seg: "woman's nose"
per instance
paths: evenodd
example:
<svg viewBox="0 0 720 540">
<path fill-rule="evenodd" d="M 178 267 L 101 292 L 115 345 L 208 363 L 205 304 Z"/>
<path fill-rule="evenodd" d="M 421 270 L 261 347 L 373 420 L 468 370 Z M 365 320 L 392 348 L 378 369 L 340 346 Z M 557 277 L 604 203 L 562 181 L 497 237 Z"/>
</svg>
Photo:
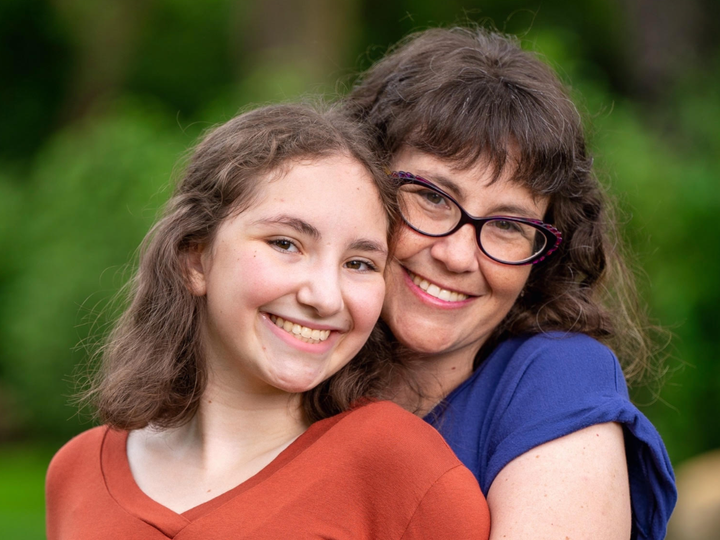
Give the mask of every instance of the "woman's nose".
<svg viewBox="0 0 720 540">
<path fill-rule="evenodd" d="M 445 237 L 437 238 L 431 248 L 431 255 L 445 266 L 450 272 L 459 273 L 471 272 L 479 270 L 479 263 L 478 258 L 480 251 L 477 241 L 475 228 L 470 224 L 466 224 L 454 233 Z"/>
</svg>

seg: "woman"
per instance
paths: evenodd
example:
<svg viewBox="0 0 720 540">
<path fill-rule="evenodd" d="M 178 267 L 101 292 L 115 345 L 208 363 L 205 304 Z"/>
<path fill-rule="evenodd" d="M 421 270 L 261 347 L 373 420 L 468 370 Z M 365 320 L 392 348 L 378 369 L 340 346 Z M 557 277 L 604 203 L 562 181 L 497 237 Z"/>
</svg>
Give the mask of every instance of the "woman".
<svg viewBox="0 0 720 540">
<path fill-rule="evenodd" d="M 663 443 L 650 422 L 630 403 L 620 364 L 604 343 L 613 344 L 629 376 L 643 372 L 649 356 L 643 331 L 634 320 L 630 280 L 612 235 L 613 224 L 603 192 L 594 175 L 579 116 L 558 78 L 549 68 L 507 36 L 471 29 L 433 29 L 410 37 L 363 75 L 344 103 L 349 114 L 376 127 L 379 146 L 398 184 L 404 222 L 387 275 L 387 295 L 382 315 L 415 383 L 398 385 L 397 401 L 421 414 L 439 429 L 460 459 L 474 472 L 488 500 L 492 518 L 491 539 L 591 538 L 595 539 L 662 538 L 676 498 L 673 473 Z"/>
<path fill-rule="evenodd" d="M 247 112 L 210 132 L 198 147 L 163 217 L 147 236 L 128 309 L 118 323 L 104 351 L 103 364 L 90 395 L 105 425 L 89 430 L 66 444 L 53 459 L 47 475 L 47 535 L 50 540 L 103 538 L 168 539 L 384 538 L 402 540 L 445 537 L 487 539 L 489 526 L 486 503 L 474 479 L 432 428 L 392 403 L 361 398 L 375 395 L 384 378 L 377 355 L 367 354 L 349 363 L 367 340 L 379 316 L 385 292 L 383 272 L 388 254 L 387 241 L 395 204 L 388 180 L 375 162 L 362 131 L 334 113 L 321 113 L 303 106 L 280 105 Z"/>
</svg>

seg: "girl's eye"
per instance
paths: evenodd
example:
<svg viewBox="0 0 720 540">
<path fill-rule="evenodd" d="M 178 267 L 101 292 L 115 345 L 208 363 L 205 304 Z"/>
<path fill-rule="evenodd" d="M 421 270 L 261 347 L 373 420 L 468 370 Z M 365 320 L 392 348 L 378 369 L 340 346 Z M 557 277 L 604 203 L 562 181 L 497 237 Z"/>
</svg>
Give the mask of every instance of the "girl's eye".
<svg viewBox="0 0 720 540">
<path fill-rule="evenodd" d="M 361 260 L 353 260 L 345 263 L 345 267 L 354 270 L 365 272 L 377 271 L 377 267 L 369 261 Z"/>
<path fill-rule="evenodd" d="M 291 252 L 298 252 L 299 250 L 295 243 L 289 239 L 283 238 L 275 239 L 269 241 L 268 243 L 280 251 Z"/>
</svg>

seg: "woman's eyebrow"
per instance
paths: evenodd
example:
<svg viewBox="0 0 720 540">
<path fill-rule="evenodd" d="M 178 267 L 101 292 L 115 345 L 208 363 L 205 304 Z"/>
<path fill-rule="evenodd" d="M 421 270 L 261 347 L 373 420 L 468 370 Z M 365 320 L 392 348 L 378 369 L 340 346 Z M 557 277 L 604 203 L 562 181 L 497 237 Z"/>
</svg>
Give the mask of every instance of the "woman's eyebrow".
<svg viewBox="0 0 720 540">
<path fill-rule="evenodd" d="M 298 218 L 286 215 L 275 216 L 256 220 L 251 223 L 253 225 L 266 225 L 279 224 L 288 226 L 293 229 L 314 239 L 320 239 L 321 235 L 317 228 L 303 220 Z"/>
<path fill-rule="evenodd" d="M 444 176 L 431 174 L 426 175 L 420 174 L 421 177 L 429 181 L 458 198 L 459 199 L 464 199 L 466 194 L 464 190 L 456 183 L 449 178 Z"/>
<path fill-rule="evenodd" d="M 510 204 L 503 204 L 492 208 L 488 213 L 490 215 L 513 215 L 535 219 L 542 219 L 543 216 L 538 216 L 538 211 L 527 207 Z"/>
</svg>

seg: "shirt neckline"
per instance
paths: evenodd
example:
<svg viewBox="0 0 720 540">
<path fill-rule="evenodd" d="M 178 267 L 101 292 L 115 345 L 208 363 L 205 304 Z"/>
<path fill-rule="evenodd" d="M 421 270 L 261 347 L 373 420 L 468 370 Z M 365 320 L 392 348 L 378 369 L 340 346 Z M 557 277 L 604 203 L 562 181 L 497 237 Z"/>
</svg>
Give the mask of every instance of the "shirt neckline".
<svg viewBox="0 0 720 540">
<path fill-rule="evenodd" d="M 208 501 L 179 514 L 151 498 L 141 490 L 133 478 L 128 459 L 126 447 L 129 432 L 106 428 L 101 448 L 101 468 L 106 487 L 110 495 L 125 511 L 163 533 L 167 537 L 172 538 L 193 522 L 211 513 L 228 502 L 235 499 L 272 476 L 308 448 L 340 420 L 351 411 L 340 414 L 313 424 L 264 468 L 244 482 Z"/>
</svg>

